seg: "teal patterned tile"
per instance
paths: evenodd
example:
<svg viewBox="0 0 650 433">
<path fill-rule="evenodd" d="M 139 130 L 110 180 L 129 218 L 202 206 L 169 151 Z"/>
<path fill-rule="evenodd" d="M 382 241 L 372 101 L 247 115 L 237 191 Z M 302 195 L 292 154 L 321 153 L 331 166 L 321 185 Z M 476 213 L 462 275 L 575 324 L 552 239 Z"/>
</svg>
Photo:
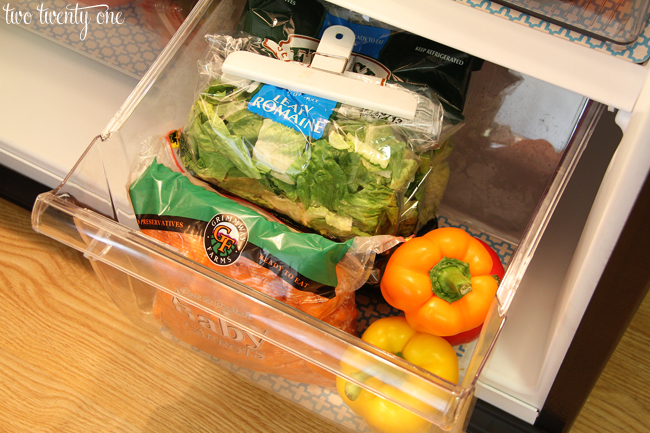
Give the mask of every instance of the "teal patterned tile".
<svg viewBox="0 0 650 433">
<path fill-rule="evenodd" d="M 646 26 L 633 44 L 623 46 L 604 41 L 538 18 L 489 0 L 453 0 L 473 8 L 479 9 L 491 14 L 538 30 L 611 55 L 636 63 L 642 63 L 650 58 L 650 26 Z M 586 15 L 578 17 L 587 24 L 594 25 L 605 33 L 607 22 L 598 22 L 593 20 L 602 18 L 598 17 L 594 18 Z M 557 6 L 558 2 L 549 2 L 543 4 L 539 2 L 540 8 Z M 515 4 L 519 2 L 530 7 L 531 0 L 511 0 Z M 559 10 L 549 11 L 549 15 L 560 14 Z M 620 33 L 621 29 L 612 31 Z M 566 2 L 571 5 L 576 2 Z"/>
<path fill-rule="evenodd" d="M 86 7 L 83 3 L 74 3 L 61 0 L 20 0 L 10 5 L 18 10 L 30 11 L 34 17 L 31 23 L 20 25 L 27 29 L 103 63 L 118 69 L 137 78 L 141 78 L 163 48 L 165 41 L 157 30 L 149 28 L 140 0 L 107 9 L 114 14 L 120 13 L 121 24 L 113 23 L 99 24 L 98 14 L 107 12 L 106 8 L 95 8 L 85 9 L 88 13 L 88 25 L 74 21 L 74 15 L 70 15 L 67 22 L 62 24 L 45 22 L 41 19 L 39 8 L 47 12 L 63 13 L 67 11 L 74 11 L 76 4 L 79 8 Z"/>
</svg>

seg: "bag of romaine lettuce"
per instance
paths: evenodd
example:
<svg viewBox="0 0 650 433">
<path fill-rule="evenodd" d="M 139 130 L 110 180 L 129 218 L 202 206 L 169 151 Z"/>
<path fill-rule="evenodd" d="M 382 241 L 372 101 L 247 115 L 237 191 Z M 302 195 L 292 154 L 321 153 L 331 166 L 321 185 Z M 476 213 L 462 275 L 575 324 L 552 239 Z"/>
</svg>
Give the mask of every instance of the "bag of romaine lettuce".
<svg viewBox="0 0 650 433">
<path fill-rule="evenodd" d="M 308 228 L 333 239 L 344 240 L 355 236 L 386 234 L 410 235 L 435 215 L 448 175 L 444 161 L 449 147 L 435 143 L 436 131 L 440 124 L 440 104 L 425 86 L 400 86 L 416 95 L 418 102 L 416 118 L 411 122 L 253 81 L 222 76 L 221 69 L 223 61 L 232 51 L 245 50 L 271 56 L 262 39 L 243 35 L 208 35 L 209 49 L 200 63 L 199 91 L 188 120 L 180 135 L 180 146 L 183 163 L 192 174 L 219 188 L 287 218 L 303 229 Z"/>
</svg>

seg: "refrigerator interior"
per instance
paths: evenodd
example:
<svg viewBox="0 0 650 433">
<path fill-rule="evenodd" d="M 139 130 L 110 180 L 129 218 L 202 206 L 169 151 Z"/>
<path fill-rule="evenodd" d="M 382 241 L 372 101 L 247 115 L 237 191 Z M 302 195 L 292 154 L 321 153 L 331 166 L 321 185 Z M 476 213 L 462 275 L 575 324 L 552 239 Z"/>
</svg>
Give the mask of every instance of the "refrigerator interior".
<svg viewBox="0 0 650 433">
<path fill-rule="evenodd" d="M 340 354 L 351 348 L 372 355 L 394 375 L 410 375 L 428 395 L 421 399 L 429 406 L 439 409 L 434 415 L 423 414 L 431 423 L 446 428 L 460 428 L 476 385 L 478 396 L 505 408 L 531 423 L 542 404 L 576 320 L 580 319 L 580 308 L 569 314 L 576 296 L 588 301 L 589 292 L 580 293 L 580 287 L 563 284 L 565 273 L 558 272 L 550 282 L 545 267 L 551 259 L 563 261 L 557 268 L 568 268 L 592 203 L 580 189 L 580 185 L 597 186 L 617 143 L 607 141 L 594 153 L 589 139 L 605 107 L 576 92 L 489 61 L 473 76 L 466 109 L 467 123 L 454 137 L 454 149 L 450 157 L 450 181 L 440 210 L 441 224 L 459 226 L 492 242 L 508 269 L 491 316 L 478 342 L 456 349 L 465 371 L 460 384 L 454 387 L 403 362 L 377 353 L 364 345 L 247 288 L 209 272 L 139 234 L 126 192 L 127 179 L 144 141 L 182 125 L 195 96 L 196 60 L 205 49 L 204 32 L 232 29 L 244 4 L 238 0 L 213 3 L 201 1 L 117 114 L 94 141 L 59 189 L 40 198 L 34 213 L 34 226 L 40 231 L 85 252 L 116 303 L 130 318 L 155 332 L 161 331 L 150 310 L 157 290 L 170 290 L 168 277 L 176 284 L 191 284 L 194 278 L 216 289 L 245 312 L 257 307 L 264 322 L 242 320 L 180 296 L 185 302 L 255 334 L 255 326 L 271 326 L 275 332 L 269 341 L 300 359 L 306 359 L 330 373 L 341 375 Z M 579 169 L 579 176 L 571 178 L 584 153 L 600 160 L 599 170 Z M 361 431 L 368 427 L 352 415 L 346 415 L 347 427 Z M 164 262 L 172 275 L 160 276 L 155 262 Z M 359 297 L 375 307 L 373 295 L 361 292 Z M 246 370 L 225 362 L 226 367 L 247 376 Z M 361 4 L 342 4 L 363 13 Z M 445 398 L 436 398 L 443 389 Z"/>
</svg>

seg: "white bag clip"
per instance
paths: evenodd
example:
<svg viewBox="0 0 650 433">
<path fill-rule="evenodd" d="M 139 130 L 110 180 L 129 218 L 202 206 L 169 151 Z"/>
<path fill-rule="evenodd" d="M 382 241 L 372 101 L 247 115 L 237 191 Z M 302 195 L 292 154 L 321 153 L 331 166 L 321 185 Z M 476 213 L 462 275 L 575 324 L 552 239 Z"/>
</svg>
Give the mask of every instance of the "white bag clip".
<svg viewBox="0 0 650 433">
<path fill-rule="evenodd" d="M 265 83 L 295 91 L 411 120 L 415 117 L 417 106 L 417 99 L 411 92 L 401 89 L 374 84 L 344 75 L 346 70 L 355 40 L 354 32 L 345 26 L 331 26 L 324 32 L 310 66 L 306 67 L 295 62 L 288 62 L 245 51 L 236 51 L 227 56 L 222 68 L 223 73 Z"/>
</svg>

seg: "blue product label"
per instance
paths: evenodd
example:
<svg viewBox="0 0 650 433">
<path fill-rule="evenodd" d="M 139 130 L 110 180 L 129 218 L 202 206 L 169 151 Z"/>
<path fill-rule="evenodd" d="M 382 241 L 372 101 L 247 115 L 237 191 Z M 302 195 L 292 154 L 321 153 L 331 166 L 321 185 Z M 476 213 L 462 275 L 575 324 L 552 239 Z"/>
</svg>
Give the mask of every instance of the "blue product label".
<svg viewBox="0 0 650 433">
<path fill-rule="evenodd" d="M 253 97 L 247 107 L 249 111 L 294 129 L 314 139 L 320 139 L 336 106 L 337 102 L 265 84 Z"/>
<path fill-rule="evenodd" d="M 353 48 L 353 52 L 365 55 L 374 59 L 378 59 L 380 53 L 387 41 L 391 33 L 390 30 L 375 27 L 352 23 L 344 19 L 335 16 L 327 12 L 322 28 L 318 37 L 320 39 L 327 28 L 334 25 L 342 25 L 352 30 L 355 34 L 355 44 Z"/>
</svg>

